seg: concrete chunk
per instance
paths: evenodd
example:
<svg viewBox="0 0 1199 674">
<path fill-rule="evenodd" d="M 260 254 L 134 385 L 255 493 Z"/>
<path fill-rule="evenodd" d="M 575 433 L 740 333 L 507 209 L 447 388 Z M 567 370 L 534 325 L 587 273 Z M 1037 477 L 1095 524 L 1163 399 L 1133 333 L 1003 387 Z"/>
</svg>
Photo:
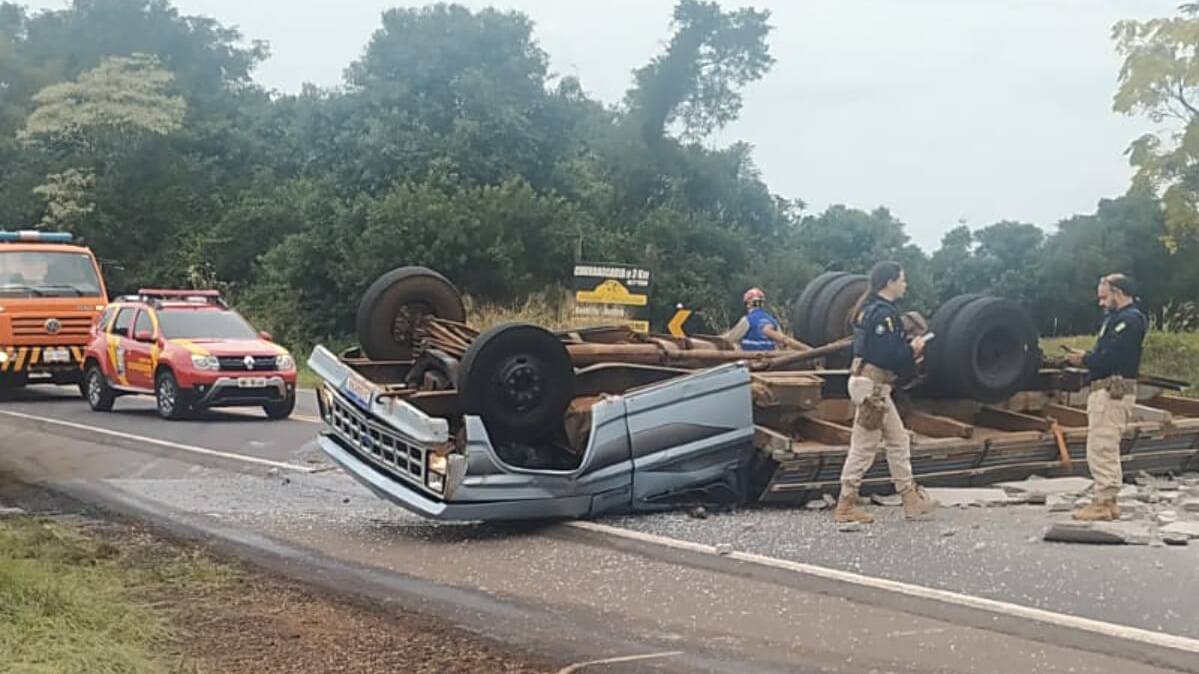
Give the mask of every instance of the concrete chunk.
<svg viewBox="0 0 1199 674">
<path fill-rule="evenodd" d="M 1071 494 L 1049 494 L 1046 499 L 1046 503 L 1050 512 L 1068 512 L 1072 510 L 1076 501 L 1076 497 Z"/>
<path fill-rule="evenodd" d="M 1118 506 L 1120 510 L 1121 519 L 1129 519 L 1146 517 L 1150 514 L 1150 509 L 1148 505 L 1139 501 L 1119 501 Z"/>
<path fill-rule="evenodd" d="M 875 494 L 871 496 L 872 502 L 880 506 L 889 507 L 898 507 L 902 505 L 902 498 L 898 494 L 890 495 L 883 495 Z"/>
<path fill-rule="evenodd" d="M 1190 512 L 1199 512 L 1199 498 L 1188 498 L 1181 501 L 1179 505 L 1183 510 Z"/>
<path fill-rule="evenodd" d="M 1045 532 L 1042 540 L 1054 542 L 1117 545 L 1148 545 L 1151 539 L 1149 527 L 1113 522 L 1082 522 L 1064 521 L 1054 523 Z"/>
<path fill-rule="evenodd" d="M 1178 521 L 1180 517 L 1176 511 L 1167 510 L 1159 512 L 1155 515 L 1155 519 L 1159 524 L 1168 525 Z"/>
<path fill-rule="evenodd" d="M 1160 531 L 1163 535 L 1168 534 L 1172 534 L 1185 535 L 1191 538 L 1199 539 L 1199 521 L 1177 521 L 1162 527 Z"/>
<path fill-rule="evenodd" d="M 1079 494 L 1092 486 L 1092 479 L 1080 477 L 1061 477 L 1063 478 L 1032 479 L 999 483 L 995 486 L 1003 489 L 1010 494 L 1027 495 L 1029 503 L 1046 503 L 1049 495 Z"/>
<path fill-rule="evenodd" d="M 1009 505 L 1026 502 L 1026 500 L 1011 497 L 1005 490 L 994 488 L 927 488 L 928 495 L 943 506 L 950 507 L 981 507 L 1003 505 Z"/>
</svg>

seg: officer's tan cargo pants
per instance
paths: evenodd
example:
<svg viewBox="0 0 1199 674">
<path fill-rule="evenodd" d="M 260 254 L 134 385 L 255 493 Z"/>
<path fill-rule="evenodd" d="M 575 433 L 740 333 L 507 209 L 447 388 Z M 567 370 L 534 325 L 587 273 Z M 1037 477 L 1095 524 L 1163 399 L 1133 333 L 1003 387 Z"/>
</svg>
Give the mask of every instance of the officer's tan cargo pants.
<svg viewBox="0 0 1199 674">
<path fill-rule="evenodd" d="M 891 386 L 877 383 L 866 377 L 854 376 L 849 379 L 848 386 L 849 396 L 856 409 L 849 450 L 841 475 L 843 490 L 847 488 L 856 493 L 862 483 L 862 479 L 873 463 L 880 444 L 885 447 L 888 466 L 896 491 L 902 493 L 913 485 L 910 451 L 910 438 L 891 396 Z M 876 386 L 880 388 L 886 407 L 881 429 L 868 430 L 859 423 L 860 409 L 863 401 L 873 394 Z"/>
<path fill-rule="evenodd" d="M 1122 485 L 1122 466 L 1120 456 L 1120 449 L 1122 434 L 1131 417 L 1136 399 L 1135 393 L 1114 400 L 1108 391 L 1100 389 L 1090 392 L 1087 403 L 1088 424 L 1087 447 L 1087 463 L 1094 482 L 1096 498 L 1115 498 Z"/>
</svg>

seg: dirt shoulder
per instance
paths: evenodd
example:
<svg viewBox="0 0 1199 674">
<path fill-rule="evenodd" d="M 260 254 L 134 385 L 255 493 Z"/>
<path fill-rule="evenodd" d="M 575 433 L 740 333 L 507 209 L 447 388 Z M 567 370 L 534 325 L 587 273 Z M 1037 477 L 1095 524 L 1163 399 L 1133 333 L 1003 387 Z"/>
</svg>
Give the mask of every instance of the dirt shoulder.
<svg viewBox="0 0 1199 674">
<path fill-rule="evenodd" d="M 557 671 L 556 667 L 435 619 L 403 612 L 362 599 L 337 596 L 214 557 L 204 549 L 170 542 L 140 527 L 77 515 L 34 517 L 0 514 L 0 578 L 24 609 L 18 614 L 0 614 L 0 640 L 24 647 L 0 666 L 0 672 L 33 671 L 86 672 L 106 671 L 253 674 L 416 672 L 532 674 Z M 38 644 L 38 633 L 51 634 L 54 647 Z"/>
</svg>

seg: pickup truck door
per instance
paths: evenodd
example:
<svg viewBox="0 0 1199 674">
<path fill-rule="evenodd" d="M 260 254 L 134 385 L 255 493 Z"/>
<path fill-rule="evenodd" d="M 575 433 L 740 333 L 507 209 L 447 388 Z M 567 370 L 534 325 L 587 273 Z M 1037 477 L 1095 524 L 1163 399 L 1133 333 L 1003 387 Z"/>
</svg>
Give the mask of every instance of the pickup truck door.
<svg viewBox="0 0 1199 674">
<path fill-rule="evenodd" d="M 690 502 L 745 498 L 745 480 L 753 450 L 754 427 L 749 371 L 742 365 L 731 364 L 667 382 L 629 394 L 625 399 L 633 465 L 633 507 L 637 510 L 652 510 Z"/>
</svg>

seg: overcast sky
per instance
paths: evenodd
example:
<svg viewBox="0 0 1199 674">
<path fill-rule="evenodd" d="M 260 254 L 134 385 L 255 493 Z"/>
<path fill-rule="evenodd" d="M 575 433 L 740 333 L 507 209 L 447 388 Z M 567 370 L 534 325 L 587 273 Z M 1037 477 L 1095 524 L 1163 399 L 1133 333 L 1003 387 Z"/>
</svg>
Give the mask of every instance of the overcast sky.
<svg viewBox="0 0 1199 674">
<path fill-rule="evenodd" d="M 721 144 L 743 139 L 756 147 L 755 158 L 773 192 L 803 199 L 813 211 L 838 202 L 866 209 L 885 205 L 907 224 L 915 242 L 933 249 L 944 232 L 964 218 L 973 228 L 1010 218 L 1048 227 L 1074 213 L 1093 211 L 1098 199 L 1124 192 L 1130 172 L 1124 152 L 1132 138 L 1155 128 L 1146 120 L 1124 118 L 1110 110 L 1120 63 L 1109 36 L 1112 24 L 1120 19 L 1174 15 L 1178 0 L 724 0 L 724 6 L 751 5 L 772 10 L 771 49 L 778 62 L 768 76 L 746 90 L 742 118 L 713 140 Z M 360 54 L 386 7 L 425 4 L 377 0 L 174 0 L 183 13 L 209 15 L 271 45 L 273 56 L 257 73 L 264 86 L 294 93 L 306 81 L 325 86 L 339 84 L 343 68 Z M 529 14 L 555 73 L 577 75 L 592 94 L 608 102 L 618 101 L 631 80 L 630 72 L 659 52 L 667 36 L 673 0 L 463 0 L 461 5 L 514 8 Z M 25 0 L 32 8 L 60 8 L 66 0 Z"/>
</svg>

